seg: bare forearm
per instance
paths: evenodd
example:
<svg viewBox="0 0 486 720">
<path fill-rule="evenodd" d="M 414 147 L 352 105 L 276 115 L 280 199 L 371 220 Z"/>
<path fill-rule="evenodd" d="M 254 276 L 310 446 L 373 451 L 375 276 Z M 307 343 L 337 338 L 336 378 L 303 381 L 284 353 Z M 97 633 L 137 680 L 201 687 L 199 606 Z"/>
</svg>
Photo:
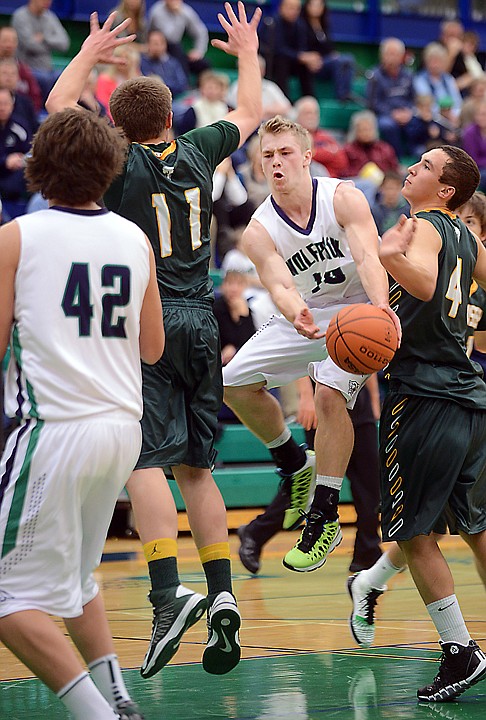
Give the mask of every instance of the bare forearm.
<svg viewBox="0 0 486 720">
<path fill-rule="evenodd" d="M 293 324 L 295 319 L 301 310 L 308 307 L 298 292 L 295 288 L 289 288 L 279 284 L 268 288 L 272 299 L 274 303 L 285 318 Z"/>
<path fill-rule="evenodd" d="M 364 258 L 363 261 L 356 265 L 363 286 L 372 304 L 377 305 L 389 304 L 389 285 L 387 276 L 384 268 L 377 257 L 369 255 Z"/>
<path fill-rule="evenodd" d="M 412 262 L 403 254 L 395 254 L 381 258 L 382 264 L 391 276 L 411 295 L 423 301 L 429 301 L 433 296 L 435 289 L 435 283 L 431 277 L 430 273 L 426 268 Z"/>
<path fill-rule="evenodd" d="M 94 57 L 88 52 L 81 50 L 69 64 L 62 73 L 55 84 L 48 97 L 46 103 L 46 108 L 50 114 L 54 113 L 69 107 L 75 107 L 91 71 L 96 64 L 96 57 Z"/>
</svg>

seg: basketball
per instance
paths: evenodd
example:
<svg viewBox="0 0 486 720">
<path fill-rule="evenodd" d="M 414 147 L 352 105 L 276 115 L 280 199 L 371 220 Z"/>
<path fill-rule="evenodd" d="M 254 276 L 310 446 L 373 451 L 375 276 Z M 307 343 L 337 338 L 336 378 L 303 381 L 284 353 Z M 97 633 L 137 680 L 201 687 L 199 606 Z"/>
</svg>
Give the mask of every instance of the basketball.
<svg viewBox="0 0 486 720">
<path fill-rule="evenodd" d="M 384 368 L 392 359 L 398 346 L 398 337 L 396 328 L 390 316 L 383 310 L 373 305 L 361 303 L 342 308 L 330 321 L 326 335 L 326 344 L 329 355 L 340 368 L 348 372 L 356 374 L 370 374 Z"/>
</svg>

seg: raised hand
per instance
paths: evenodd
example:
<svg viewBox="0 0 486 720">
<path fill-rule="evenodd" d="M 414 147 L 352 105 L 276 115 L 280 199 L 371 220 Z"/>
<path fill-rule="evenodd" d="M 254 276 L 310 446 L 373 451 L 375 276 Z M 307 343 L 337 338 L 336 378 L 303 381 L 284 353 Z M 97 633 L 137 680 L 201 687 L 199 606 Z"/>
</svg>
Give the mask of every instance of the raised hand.
<svg viewBox="0 0 486 720">
<path fill-rule="evenodd" d="M 130 23 L 129 17 L 113 29 L 112 26 L 116 17 L 117 12 L 112 12 L 108 17 L 104 24 L 100 26 L 97 12 L 93 12 L 90 16 L 90 33 L 82 45 L 82 49 L 85 53 L 89 52 L 92 56 L 96 58 L 96 62 L 115 64 L 124 64 L 126 60 L 114 54 L 114 50 L 121 45 L 133 42 L 136 38 L 135 34 L 124 37 L 118 37 L 119 33 L 127 28 Z"/>
<path fill-rule="evenodd" d="M 384 233 L 382 237 L 379 251 L 380 257 L 384 257 L 397 254 L 405 254 L 411 242 L 417 226 L 417 222 L 416 218 L 408 218 L 402 214 L 396 224 Z"/>
<path fill-rule="evenodd" d="M 247 19 L 245 7 L 243 2 L 238 2 L 238 19 L 236 16 L 229 2 L 225 2 L 225 8 L 228 18 L 228 20 L 222 13 L 218 13 L 218 18 L 223 29 L 227 32 L 228 40 L 224 41 L 219 39 L 215 39 L 211 41 L 212 46 L 222 50 L 227 54 L 238 57 L 245 52 L 251 50 L 258 49 L 258 43 L 257 28 L 263 11 L 257 7 L 249 23 Z"/>
</svg>

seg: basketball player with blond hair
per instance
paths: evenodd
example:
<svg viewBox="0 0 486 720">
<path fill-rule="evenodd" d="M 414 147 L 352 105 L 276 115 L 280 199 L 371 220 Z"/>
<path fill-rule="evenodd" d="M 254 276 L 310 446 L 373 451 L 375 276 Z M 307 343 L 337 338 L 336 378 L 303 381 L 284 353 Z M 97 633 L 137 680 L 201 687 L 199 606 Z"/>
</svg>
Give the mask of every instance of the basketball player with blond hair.
<svg viewBox="0 0 486 720">
<path fill-rule="evenodd" d="M 339 493 L 353 447 L 354 433 L 347 409 L 353 407 L 357 394 L 368 376 L 351 374 L 340 369 L 327 356 L 324 333 L 333 314 L 345 305 L 370 301 L 390 314 L 399 330 L 399 323 L 388 303 L 388 279 L 378 256 L 378 235 L 368 204 L 363 194 L 350 182 L 329 178 L 312 178 L 309 169 L 312 156 L 310 134 L 298 124 L 276 115 L 259 128 L 263 170 L 272 193 L 256 211 L 243 236 L 243 247 L 256 266 L 261 280 L 281 314 L 273 317 L 243 347 L 224 369 L 225 401 L 242 421 L 269 449 L 289 488 L 290 506 L 285 513 L 284 528 L 300 525 L 302 512 L 308 511 L 306 525 L 297 544 L 285 556 L 284 565 L 293 571 L 306 572 L 320 567 L 342 538 L 338 517 Z M 295 443 L 285 422 L 279 402 L 267 391 L 309 374 L 316 383 L 315 397 L 318 425 L 315 441 L 316 458 Z M 412 221 L 403 220 L 388 232 L 393 236 L 409 236 L 413 230 Z M 314 500 L 308 509 L 314 477 L 316 485 Z"/>
</svg>

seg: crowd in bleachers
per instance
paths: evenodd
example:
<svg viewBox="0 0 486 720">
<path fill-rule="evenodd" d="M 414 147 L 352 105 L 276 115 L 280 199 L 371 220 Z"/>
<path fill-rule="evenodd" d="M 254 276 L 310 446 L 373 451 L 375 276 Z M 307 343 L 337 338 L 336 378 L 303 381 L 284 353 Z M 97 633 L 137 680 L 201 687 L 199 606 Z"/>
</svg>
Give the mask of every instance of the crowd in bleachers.
<svg viewBox="0 0 486 720">
<path fill-rule="evenodd" d="M 482 172 L 482 189 L 486 188 L 486 74 L 478 58 L 478 36 L 473 32 L 465 32 L 461 22 L 449 19 L 437 25 L 437 34 L 417 56 L 398 38 L 384 38 L 379 47 L 379 62 L 375 68 L 359 68 L 352 54 L 339 52 L 333 43 L 328 10 L 324 0 L 282 0 L 273 16 L 266 16 L 260 27 L 261 64 L 263 80 L 263 120 L 277 113 L 297 119 L 311 132 L 314 143 L 313 175 L 352 178 L 376 209 L 375 217 L 383 218 L 383 207 L 392 200 L 380 188 L 385 178 L 391 187 L 390 173 L 401 177 L 407 164 L 427 149 L 441 144 L 461 144 L 477 161 Z M 158 0 L 147 12 L 144 0 L 122 0 L 116 8 L 116 24 L 129 17 L 131 22 L 125 33 L 134 33 L 137 41 L 119 49 L 125 64 L 98 67 L 86 87 L 79 104 L 100 114 L 109 116 L 109 96 L 124 79 L 139 75 L 158 75 L 170 87 L 174 98 L 174 134 L 178 134 L 219 119 L 235 104 L 236 88 L 226 72 L 211 68 L 208 52 L 209 32 L 191 5 L 181 0 Z M 70 37 L 46 0 L 30 0 L 11 15 L 10 24 L 0 28 L 0 192 L 4 209 L 4 220 L 25 211 L 29 198 L 23 177 L 23 159 L 38 125 L 45 117 L 44 102 L 59 72 L 53 61 L 53 52 L 69 52 Z M 267 191 L 259 172 L 258 146 L 235 154 L 231 168 L 221 169 L 215 207 L 215 242 L 214 265 L 219 268 L 227 251 L 237 244 L 239 231 Z M 323 82 L 329 82 L 335 99 L 344 104 L 353 103 L 347 138 L 341 129 L 321 127 L 319 115 Z M 403 204 L 397 199 L 394 205 L 400 210 Z M 361 96 L 353 90 L 359 84 Z M 40 206 L 37 197 L 32 206 Z"/>
<path fill-rule="evenodd" d="M 412 56 L 400 38 L 385 38 L 379 46 L 379 65 L 367 71 L 366 89 L 359 99 L 353 91 L 357 63 L 351 55 L 339 53 L 333 45 L 326 2 L 318 0 L 282 0 L 274 16 L 265 18 L 260 27 L 263 110 L 262 121 L 277 113 L 295 118 L 311 132 L 314 144 L 313 175 L 352 178 L 371 203 L 376 218 L 392 217 L 404 208 L 398 197 L 393 202 L 380 187 L 385 178 L 391 187 L 390 173 L 400 176 L 406 163 L 428 148 L 443 144 L 461 144 L 476 159 L 482 172 L 482 190 L 486 185 L 486 74 L 477 56 L 478 38 L 453 19 L 442 22 L 413 69 L 409 61 Z M 196 12 L 182 0 L 158 0 L 147 13 L 144 0 L 122 0 L 116 8 L 116 24 L 130 17 L 128 32 L 136 34 L 136 43 L 118 49 L 126 63 L 116 66 L 100 66 L 89 80 L 79 104 L 102 115 L 109 115 L 109 96 L 123 80 L 140 75 L 159 75 L 174 95 L 174 132 L 178 134 L 222 118 L 235 103 L 237 87 L 224 72 L 211 69 L 207 55 L 209 34 Z M 39 123 L 45 118 L 44 101 L 58 74 L 53 65 L 52 51 L 69 51 L 69 36 L 45 0 L 31 0 L 13 13 L 9 25 L 0 28 L 0 189 L 5 219 L 43 205 L 36 197 L 30 205 L 23 175 L 23 159 Z M 227 251 L 237 244 L 239 231 L 268 190 L 259 168 L 258 143 L 233 157 L 233 167 L 220 170 L 215 198 L 215 243 L 214 264 L 219 268 Z M 342 102 L 358 101 L 364 108 L 352 113 L 346 139 L 340 130 L 320 127 L 319 82 L 330 79 L 336 98 Z M 288 88 L 293 75 L 300 83 L 301 97 L 292 105 Z"/>
</svg>

